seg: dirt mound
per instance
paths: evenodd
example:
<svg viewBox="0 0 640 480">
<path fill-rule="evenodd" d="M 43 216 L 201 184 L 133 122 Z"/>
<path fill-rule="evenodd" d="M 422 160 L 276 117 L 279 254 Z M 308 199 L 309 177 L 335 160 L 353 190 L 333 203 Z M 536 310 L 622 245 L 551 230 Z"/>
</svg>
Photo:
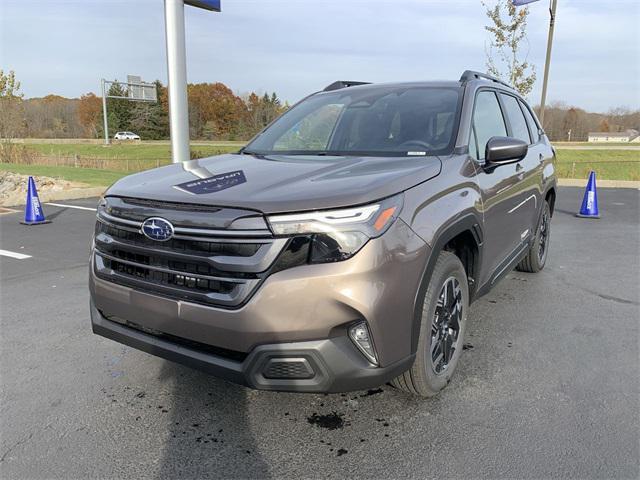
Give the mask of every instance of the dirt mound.
<svg viewBox="0 0 640 480">
<path fill-rule="evenodd" d="M 27 185 L 29 176 L 8 172 L 0 172 L 0 206 L 13 206 L 25 204 Z M 85 188 L 89 186 L 83 183 L 68 181 L 49 177 L 39 176 L 34 176 L 35 183 L 41 200 L 49 194 L 56 192 L 62 192 L 75 189 Z"/>
</svg>

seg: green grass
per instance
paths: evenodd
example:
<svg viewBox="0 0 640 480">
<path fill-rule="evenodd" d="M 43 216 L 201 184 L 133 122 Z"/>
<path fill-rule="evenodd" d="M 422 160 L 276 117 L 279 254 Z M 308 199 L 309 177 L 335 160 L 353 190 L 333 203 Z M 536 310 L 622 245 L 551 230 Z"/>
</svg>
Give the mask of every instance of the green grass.
<svg viewBox="0 0 640 480">
<path fill-rule="evenodd" d="M 96 144 L 62 144 L 28 143 L 24 144 L 28 149 L 43 155 L 70 157 L 77 155 L 82 158 L 89 158 L 135 160 L 169 160 L 171 156 L 171 146 L 167 143 L 133 143 L 113 144 L 108 146 Z M 197 142 L 191 148 L 192 153 L 198 158 L 237 151 L 244 143 L 222 142 L 214 142 L 205 144 Z"/>
<path fill-rule="evenodd" d="M 586 178 L 591 170 L 595 171 L 599 179 L 640 181 L 640 150 L 607 150 L 603 149 L 593 150 L 572 150 L 557 148 L 557 154 L 558 162 L 557 166 L 558 176 L 562 178 Z"/>
<path fill-rule="evenodd" d="M 23 165 L 0 163 L 0 171 L 8 171 L 20 174 L 29 175 L 36 175 L 53 177 L 75 182 L 81 182 L 93 186 L 108 186 L 124 176 L 127 175 L 126 172 L 117 172 L 101 170 L 67 167 L 44 166 L 36 165 Z"/>
<path fill-rule="evenodd" d="M 633 147 L 640 147 L 640 144 L 636 143 L 626 142 L 591 142 L 583 141 L 577 142 L 573 141 L 569 142 L 565 141 L 552 141 L 552 144 L 558 148 L 561 148 L 567 146 L 593 147 L 598 148 L 605 148 L 613 146 L 614 147 L 624 146 Z"/>
<path fill-rule="evenodd" d="M 599 179 L 640 181 L 640 150 L 573 150 L 557 148 L 558 160 L 557 169 L 559 178 L 586 178 L 591 170 L 596 171 Z M 86 158 L 105 158 L 104 154 L 93 157 L 91 153 L 108 151 L 111 156 L 106 158 L 139 161 L 130 165 L 131 170 L 139 168 L 151 168 L 155 166 L 155 160 L 159 159 L 161 164 L 168 163 L 170 156 L 170 146 L 161 144 L 115 145 L 107 148 L 100 145 L 66 144 L 56 145 L 51 144 L 39 145 L 34 144 L 29 147 L 41 147 L 47 152 L 54 148 L 58 155 L 66 156 L 76 154 Z M 0 163 L 0 170 L 6 170 L 18 173 L 57 177 L 72 181 L 82 182 L 97 186 L 107 186 L 129 173 L 123 171 L 103 170 L 83 168 L 48 166 L 4 164 Z M 238 147 L 234 145 L 225 147 L 218 144 L 192 146 L 192 149 L 202 156 L 214 155 L 224 148 L 228 151 L 235 151 Z"/>
</svg>

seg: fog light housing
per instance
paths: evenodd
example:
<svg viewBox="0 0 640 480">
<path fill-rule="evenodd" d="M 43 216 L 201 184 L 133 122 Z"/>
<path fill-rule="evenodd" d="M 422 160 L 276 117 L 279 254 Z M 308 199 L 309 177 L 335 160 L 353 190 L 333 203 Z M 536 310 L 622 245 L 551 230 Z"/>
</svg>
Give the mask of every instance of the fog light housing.
<svg viewBox="0 0 640 480">
<path fill-rule="evenodd" d="M 378 361 L 371 335 L 368 328 L 367 323 L 363 321 L 351 326 L 348 331 L 350 338 L 361 352 L 369 361 L 375 365 L 378 365 Z"/>
</svg>

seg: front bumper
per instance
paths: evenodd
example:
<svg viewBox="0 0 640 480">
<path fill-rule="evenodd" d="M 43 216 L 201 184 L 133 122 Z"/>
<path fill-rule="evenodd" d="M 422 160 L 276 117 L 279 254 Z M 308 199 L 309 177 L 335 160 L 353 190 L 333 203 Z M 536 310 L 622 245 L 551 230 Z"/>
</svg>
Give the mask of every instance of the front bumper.
<svg viewBox="0 0 640 480">
<path fill-rule="evenodd" d="M 91 314 L 94 333 L 158 356 L 189 365 L 235 382 L 260 389 L 325 392 L 357 390 L 382 384 L 408 369 L 413 361 L 412 338 L 415 298 L 431 250 L 403 221 L 399 220 L 383 236 L 369 241 L 357 255 L 347 261 L 330 264 L 300 266 L 275 273 L 269 276 L 245 305 L 236 309 L 224 309 L 163 297 L 156 294 L 109 282 L 95 276 L 93 265 L 90 271 Z M 347 326 L 360 321 L 366 321 L 372 336 L 379 362 L 377 367 L 368 362 L 347 336 Z M 297 373 L 312 371 L 313 377 L 283 380 L 265 377 L 263 373 L 268 363 L 277 363 L 276 369 L 288 369 L 284 362 L 295 358 Z M 218 354 L 216 349 L 241 354 L 241 358 Z"/>
<path fill-rule="evenodd" d="M 408 369 L 413 364 L 414 354 L 386 367 L 374 367 L 355 349 L 346 335 L 322 340 L 261 345 L 252 350 L 244 361 L 237 361 L 186 347 L 107 319 L 96 308 L 93 302 L 90 302 L 92 327 L 94 333 L 145 352 L 200 370 L 226 380 L 256 389 L 303 392 L 343 392 L 370 388 L 384 384 Z M 281 363 L 286 361 L 304 365 L 309 369 L 311 378 L 285 379 L 267 378 L 270 367 L 275 363 Z"/>
</svg>

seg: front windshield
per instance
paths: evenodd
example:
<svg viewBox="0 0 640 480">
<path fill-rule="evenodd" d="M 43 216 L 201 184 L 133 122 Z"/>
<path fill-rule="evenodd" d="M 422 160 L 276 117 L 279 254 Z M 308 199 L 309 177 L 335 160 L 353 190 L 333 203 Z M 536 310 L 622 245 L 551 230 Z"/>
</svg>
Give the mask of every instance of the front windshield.
<svg viewBox="0 0 640 480">
<path fill-rule="evenodd" d="M 351 155 L 404 156 L 446 154 L 452 149 L 455 141 L 454 132 L 458 117 L 460 89 L 445 87 L 386 87 L 347 88 L 332 92 L 324 92 L 311 96 L 292 108 L 256 138 L 244 149 L 244 153 L 299 155 Z"/>
</svg>

